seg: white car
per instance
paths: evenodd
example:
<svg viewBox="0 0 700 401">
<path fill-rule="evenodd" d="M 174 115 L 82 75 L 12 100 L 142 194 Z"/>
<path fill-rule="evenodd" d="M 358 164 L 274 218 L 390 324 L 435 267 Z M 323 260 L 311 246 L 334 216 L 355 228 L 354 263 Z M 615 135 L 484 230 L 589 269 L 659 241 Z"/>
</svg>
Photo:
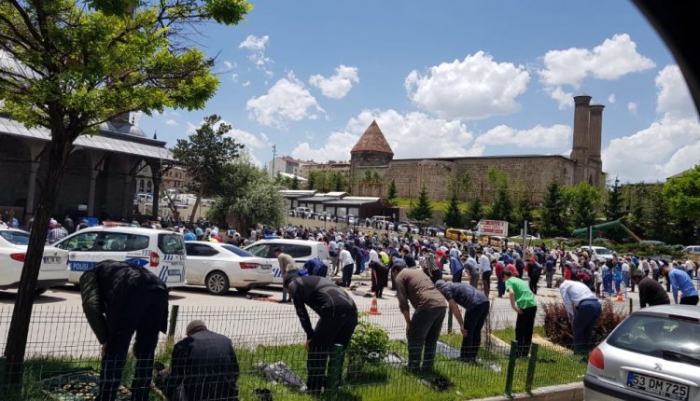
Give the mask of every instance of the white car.
<svg viewBox="0 0 700 401">
<path fill-rule="evenodd" d="M 252 288 L 265 286 L 271 284 L 273 279 L 272 267 L 265 259 L 257 257 L 248 252 L 230 244 L 188 241 L 185 245 L 187 254 L 186 265 L 186 281 L 188 286 L 204 286 L 209 293 L 216 295 L 226 294 L 231 287 L 236 288 L 239 292 L 246 293 Z"/>
<path fill-rule="evenodd" d="M 182 235 L 172 231 L 152 229 L 148 228 L 95 226 L 80 230 L 59 241 L 53 245 L 69 252 L 70 282 L 77 284 L 83 272 L 89 270 L 97 264 L 105 260 L 123 261 L 147 268 L 163 280 L 167 287 L 177 287 L 185 285 L 185 264 L 186 258 L 184 242 Z"/>
<path fill-rule="evenodd" d="M 273 279 L 273 284 L 282 284 L 282 276 L 278 260 L 273 253 L 275 249 L 279 248 L 284 253 L 288 254 L 295 259 L 296 267 L 301 269 L 306 261 L 315 258 L 320 258 L 327 266 L 331 267 L 329 251 L 326 244 L 322 242 L 303 240 L 281 239 L 259 240 L 243 249 L 258 257 L 265 258 L 272 267 Z"/>
<path fill-rule="evenodd" d="M 5 228 L 0 230 L 0 289 L 13 289 L 18 287 L 29 241 L 30 233 L 16 229 Z M 37 294 L 43 293 L 50 287 L 63 285 L 67 283 L 69 274 L 67 268 L 68 252 L 52 246 L 45 246 L 37 284 Z"/>
<path fill-rule="evenodd" d="M 605 247 L 597 246 L 590 247 L 586 247 L 582 248 L 582 251 L 585 250 L 590 254 L 591 260 L 596 261 L 603 263 L 609 260 L 613 260 L 613 252 Z"/>
</svg>

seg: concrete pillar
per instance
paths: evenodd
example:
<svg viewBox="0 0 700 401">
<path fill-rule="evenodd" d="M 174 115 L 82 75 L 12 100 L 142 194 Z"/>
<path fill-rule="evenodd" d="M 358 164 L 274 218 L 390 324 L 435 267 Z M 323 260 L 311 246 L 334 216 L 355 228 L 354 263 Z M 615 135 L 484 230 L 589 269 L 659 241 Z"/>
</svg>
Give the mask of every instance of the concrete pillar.
<svg viewBox="0 0 700 401">
<path fill-rule="evenodd" d="M 122 214 L 122 218 L 126 218 L 131 215 L 133 208 L 133 176 L 127 175 L 124 180 L 124 196 Z"/>
<path fill-rule="evenodd" d="M 596 160 L 601 160 L 602 125 L 602 115 L 604 107 L 603 105 L 591 105 L 590 108 L 589 133 L 589 142 L 588 146 L 589 158 Z"/>
<path fill-rule="evenodd" d="M 95 209 L 95 205 L 96 179 L 101 171 L 98 170 L 92 170 L 91 173 L 89 190 L 88 205 L 87 216 L 94 216 Z"/>
<path fill-rule="evenodd" d="M 161 174 L 159 170 L 153 174 L 153 199 L 152 214 L 152 218 L 155 222 L 159 215 L 159 193 L 161 182 Z"/>
<path fill-rule="evenodd" d="M 40 162 L 30 162 L 30 171 L 27 196 L 25 208 L 25 222 L 28 222 L 30 218 L 32 218 L 34 214 L 35 203 L 36 187 L 37 174 L 40 166 Z"/>
<path fill-rule="evenodd" d="M 588 156 L 589 136 L 589 106 L 591 97 L 586 95 L 580 95 L 574 97 L 575 106 L 574 115 L 573 142 L 573 148 L 571 158 L 580 163 L 586 161 Z"/>
</svg>

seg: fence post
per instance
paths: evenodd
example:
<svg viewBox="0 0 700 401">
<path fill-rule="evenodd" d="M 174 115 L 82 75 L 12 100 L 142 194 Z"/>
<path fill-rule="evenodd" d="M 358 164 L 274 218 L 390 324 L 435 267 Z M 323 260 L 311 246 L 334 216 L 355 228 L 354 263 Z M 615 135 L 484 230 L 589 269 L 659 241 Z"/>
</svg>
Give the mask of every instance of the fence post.
<svg viewBox="0 0 700 401">
<path fill-rule="evenodd" d="M 168 338 L 171 339 L 174 337 L 179 313 L 179 305 L 173 305 L 171 310 L 170 319 L 170 323 L 168 329 Z"/>
<path fill-rule="evenodd" d="M 537 362 L 539 346 L 540 345 L 532 343 L 531 347 L 530 358 L 529 360 L 526 378 L 526 392 L 531 394 L 534 380 L 535 370 Z"/>
<path fill-rule="evenodd" d="M 505 395 L 510 398 L 512 398 L 512 388 L 515 370 L 517 358 L 517 354 L 518 342 L 514 340 L 511 342 L 511 346 L 509 356 L 509 361 L 507 371 L 505 389 Z"/>
<path fill-rule="evenodd" d="M 448 309 L 448 325 L 447 330 L 448 334 L 452 334 L 453 328 L 453 315 Z"/>
<path fill-rule="evenodd" d="M 629 314 L 633 313 L 633 300 L 630 296 L 629 301 Z"/>
<path fill-rule="evenodd" d="M 342 345 L 336 344 L 333 347 L 330 364 L 329 385 L 329 389 L 333 395 L 333 399 L 338 398 L 336 393 L 340 385 L 342 375 L 344 351 Z"/>
</svg>

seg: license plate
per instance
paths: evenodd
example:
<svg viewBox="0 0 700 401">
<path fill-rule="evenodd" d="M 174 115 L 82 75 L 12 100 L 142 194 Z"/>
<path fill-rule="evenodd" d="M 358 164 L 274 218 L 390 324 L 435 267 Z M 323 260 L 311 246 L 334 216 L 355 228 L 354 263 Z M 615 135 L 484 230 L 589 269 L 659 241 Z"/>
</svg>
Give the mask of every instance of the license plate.
<svg viewBox="0 0 700 401">
<path fill-rule="evenodd" d="M 167 274 L 169 275 L 167 276 L 180 276 L 181 274 L 182 273 L 178 270 L 175 270 L 169 269 Z"/>
<path fill-rule="evenodd" d="M 61 257 L 53 256 L 46 256 L 48 257 L 43 257 L 43 263 L 46 264 L 60 264 L 61 262 Z"/>
<path fill-rule="evenodd" d="M 267 264 L 263 264 L 262 266 L 261 264 L 261 268 L 264 270 L 268 270 L 272 268 L 272 265 Z"/>
<path fill-rule="evenodd" d="M 687 401 L 689 396 L 689 386 L 670 381 L 630 372 L 628 375 L 627 386 L 633 388 L 652 394 L 674 400 L 683 401 Z"/>
</svg>

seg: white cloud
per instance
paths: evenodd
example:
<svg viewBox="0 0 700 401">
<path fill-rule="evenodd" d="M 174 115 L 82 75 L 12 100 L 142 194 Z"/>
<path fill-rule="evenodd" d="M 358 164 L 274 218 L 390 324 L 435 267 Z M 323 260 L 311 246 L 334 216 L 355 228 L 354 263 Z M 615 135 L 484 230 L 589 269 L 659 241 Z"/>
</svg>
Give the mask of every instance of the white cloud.
<svg viewBox="0 0 700 401">
<path fill-rule="evenodd" d="M 168 119 L 165 123 L 170 126 L 177 126 L 179 125 L 177 121 L 173 119 Z"/>
<path fill-rule="evenodd" d="M 668 65 L 657 74 L 656 81 L 658 98 L 657 109 L 659 116 L 649 127 L 628 136 L 613 139 L 603 153 L 604 168 L 611 174 L 618 175 L 623 179 L 633 181 L 651 181 L 662 180 L 698 164 L 700 151 L 700 126 L 690 95 L 677 67 Z"/>
<path fill-rule="evenodd" d="M 469 55 L 462 61 L 457 60 L 431 67 L 424 75 L 415 70 L 409 73 L 405 81 L 405 87 L 409 98 L 419 106 L 443 118 L 451 119 L 456 118 L 471 120 L 512 113 L 520 107 L 515 99 L 526 91 L 530 76 L 525 67 L 505 62 L 501 63 L 495 62 L 491 56 L 480 51 L 473 55 Z"/>
<path fill-rule="evenodd" d="M 228 70 L 234 69 L 233 68 L 237 65 L 234 63 L 229 62 L 231 61 L 224 61 L 223 63 L 225 68 Z"/>
<path fill-rule="evenodd" d="M 571 145 L 572 130 L 570 126 L 557 124 L 550 127 L 537 126 L 527 130 L 518 130 L 505 125 L 500 125 L 491 129 L 485 133 L 476 138 L 475 145 L 514 145 L 521 148 L 549 148 L 559 150 Z"/>
<path fill-rule="evenodd" d="M 336 74 L 328 78 L 326 78 L 321 75 L 312 75 L 309 79 L 309 84 L 320 89 L 324 96 L 331 98 L 339 99 L 345 97 L 352 88 L 353 83 L 359 83 L 358 70 L 356 67 L 352 67 L 341 65 L 336 68 Z"/>
<path fill-rule="evenodd" d="M 250 80 L 248 80 L 243 83 L 242 84 L 243 87 L 247 87 L 250 86 L 251 83 Z"/>
<path fill-rule="evenodd" d="M 342 131 L 332 133 L 324 144 L 319 147 L 314 147 L 308 142 L 301 143 L 291 153 L 293 157 L 312 159 L 319 161 L 334 160 L 348 160 L 350 156 L 350 151 L 372 121 L 376 120 L 395 154 L 395 158 L 404 158 L 443 157 L 473 155 L 479 154 L 484 149 L 473 149 L 467 146 L 473 142 L 473 135 L 469 132 L 464 124 L 457 120 L 436 119 L 420 112 L 414 112 L 403 114 L 391 109 L 384 111 L 363 111 L 357 116 L 350 119 Z"/>
<path fill-rule="evenodd" d="M 654 61 L 638 53 L 636 44 L 628 34 L 617 34 L 591 50 L 579 48 L 571 48 L 563 50 L 550 50 L 544 56 L 544 62 L 545 68 L 538 71 L 541 80 L 545 86 L 545 90 L 556 100 L 560 102 L 560 108 L 574 104 L 572 102 L 562 103 L 562 97 L 555 97 L 556 90 L 562 86 L 569 86 L 575 89 L 579 89 L 582 81 L 589 76 L 604 80 L 616 80 L 627 74 L 643 71 L 655 67 Z"/>
<path fill-rule="evenodd" d="M 628 111 L 632 114 L 636 114 L 638 109 L 638 104 L 634 102 L 629 102 L 627 105 L 627 107 Z"/>
<path fill-rule="evenodd" d="M 239 82 L 238 81 L 239 74 L 235 73 L 231 74 L 231 80 L 235 83 Z"/>
<path fill-rule="evenodd" d="M 609 95 L 608 99 L 608 103 L 613 104 L 616 102 L 616 95 L 613 93 Z"/>
<path fill-rule="evenodd" d="M 255 118 L 261 124 L 270 126 L 283 127 L 286 121 L 298 121 L 306 119 L 314 119 L 318 118 L 317 112 L 323 113 L 324 111 L 319 105 L 316 100 L 296 77 L 291 71 L 287 77 L 279 80 L 270 88 L 267 94 L 257 97 L 250 98 L 247 102 L 247 108 L 251 113 L 251 117 Z"/>
<path fill-rule="evenodd" d="M 232 127 L 225 136 L 231 137 L 237 142 L 246 146 L 246 148 L 253 149 L 258 149 L 263 148 L 269 145 L 269 138 L 263 133 L 256 135 L 244 130 L 235 128 L 230 122 L 222 118 L 218 123 L 214 125 L 215 131 L 222 124 L 226 124 Z M 188 127 L 186 131 L 187 136 L 195 133 L 198 128 L 201 127 L 204 122 L 203 120 L 199 124 L 187 123 Z"/>
<path fill-rule="evenodd" d="M 272 71 L 269 70 L 267 66 L 274 61 L 266 55 L 266 49 L 269 42 L 269 36 L 267 35 L 260 37 L 253 35 L 249 35 L 244 41 L 239 44 L 239 48 L 244 49 L 249 51 L 248 59 L 259 69 L 265 72 L 269 76 L 273 75 Z"/>
</svg>

